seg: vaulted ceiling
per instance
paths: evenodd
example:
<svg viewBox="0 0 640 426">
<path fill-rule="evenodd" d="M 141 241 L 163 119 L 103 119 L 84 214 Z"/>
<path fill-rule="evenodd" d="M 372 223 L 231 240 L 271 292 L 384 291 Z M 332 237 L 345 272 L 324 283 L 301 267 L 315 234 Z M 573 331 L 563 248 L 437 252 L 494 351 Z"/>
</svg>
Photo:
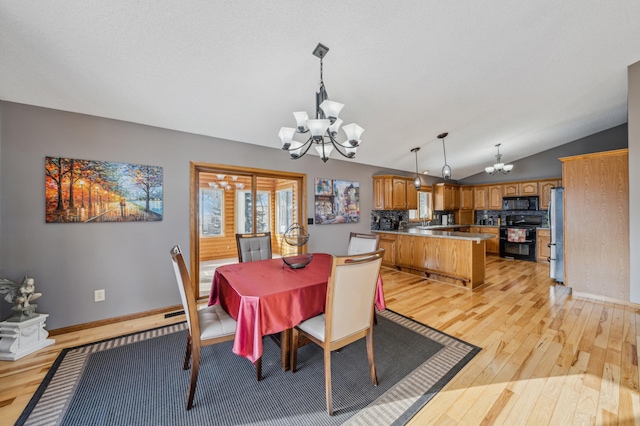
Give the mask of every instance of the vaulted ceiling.
<svg viewBox="0 0 640 426">
<path fill-rule="evenodd" d="M 504 161 L 513 161 L 627 122 L 627 66 L 640 60 L 640 2 L 636 0 L 581 0 L 518 2 L 499 0 L 489 2 L 416 0 L 385 2 L 368 0 L 305 2 L 291 0 L 199 1 L 64 0 L 52 2 L 27 0 L 0 2 L 0 99 L 222 138 L 245 143 L 280 148 L 279 127 L 294 126 L 293 111 L 305 110 L 313 115 L 319 78 L 319 59 L 311 54 L 319 41 L 331 49 L 324 60 L 324 82 L 331 99 L 345 104 L 341 117 L 366 129 L 355 162 L 408 171 L 416 169 L 412 148 L 419 146 L 418 166 L 438 175 L 443 165 L 442 142 L 435 136 L 447 130 L 446 149 L 454 180 L 476 174 L 495 161 L 495 143 L 500 143 Z"/>
</svg>

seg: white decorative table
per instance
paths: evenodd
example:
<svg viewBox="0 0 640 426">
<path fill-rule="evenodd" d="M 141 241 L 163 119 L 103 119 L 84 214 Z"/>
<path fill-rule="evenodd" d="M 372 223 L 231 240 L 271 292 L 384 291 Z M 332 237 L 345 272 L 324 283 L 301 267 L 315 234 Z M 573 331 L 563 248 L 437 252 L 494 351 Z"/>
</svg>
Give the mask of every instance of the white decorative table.
<svg viewBox="0 0 640 426">
<path fill-rule="evenodd" d="M 12 322 L 6 321 L 0 322 L 0 360 L 7 360 L 14 361 L 20 358 L 52 344 L 56 341 L 52 339 L 47 339 L 48 333 L 44 328 L 46 319 L 49 314 L 39 314 L 35 317 L 22 322 Z"/>
</svg>

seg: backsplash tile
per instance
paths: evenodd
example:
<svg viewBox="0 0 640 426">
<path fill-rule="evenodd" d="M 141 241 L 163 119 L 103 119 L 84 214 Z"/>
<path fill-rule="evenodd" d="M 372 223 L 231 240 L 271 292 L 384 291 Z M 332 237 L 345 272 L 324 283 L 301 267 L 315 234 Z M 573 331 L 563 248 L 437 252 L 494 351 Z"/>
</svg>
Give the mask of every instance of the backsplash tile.
<svg viewBox="0 0 640 426">
<path fill-rule="evenodd" d="M 408 211 L 404 210 L 371 210 L 371 218 L 370 229 L 372 230 L 397 229 L 400 221 L 408 221 Z"/>
</svg>

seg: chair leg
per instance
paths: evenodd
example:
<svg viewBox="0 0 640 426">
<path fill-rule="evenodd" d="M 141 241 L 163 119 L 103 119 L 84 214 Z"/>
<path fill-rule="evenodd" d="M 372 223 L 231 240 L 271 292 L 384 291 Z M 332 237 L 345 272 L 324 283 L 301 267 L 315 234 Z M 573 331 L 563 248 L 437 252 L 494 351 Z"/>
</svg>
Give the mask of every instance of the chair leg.
<svg viewBox="0 0 640 426">
<path fill-rule="evenodd" d="M 191 376 L 190 381 L 190 385 L 188 395 L 187 406 L 187 410 L 190 410 L 193 406 L 193 402 L 197 383 L 200 358 L 200 354 L 198 350 L 192 354 Z"/>
<path fill-rule="evenodd" d="M 378 385 L 377 378 L 375 362 L 374 350 L 373 341 L 373 327 L 370 327 L 368 332 L 366 336 L 366 341 L 367 353 L 372 383 L 376 386 Z"/>
<path fill-rule="evenodd" d="M 256 369 L 256 375 L 257 381 L 261 381 L 262 377 L 262 357 L 261 357 L 257 359 L 254 364 Z"/>
<path fill-rule="evenodd" d="M 326 347 L 324 349 L 324 359 L 325 381 L 326 401 L 327 411 L 330 416 L 334 415 L 333 414 L 332 401 L 332 394 L 331 371 L 331 350 Z"/>
<path fill-rule="evenodd" d="M 292 373 L 296 373 L 297 363 L 297 355 L 299 339 L 299 334 L 298 330 L 294 327 L 291 332 L 290 351 L 290 369 Z"/>
<path fill-rule="evenodd" d="M 187 370 L 189 368 L 189 364 L 191 353 L 191 344 L 192 344 L 190 335 L 188 335 L 184 361 L 183 368 L 183 370 Z"/>
</svg>

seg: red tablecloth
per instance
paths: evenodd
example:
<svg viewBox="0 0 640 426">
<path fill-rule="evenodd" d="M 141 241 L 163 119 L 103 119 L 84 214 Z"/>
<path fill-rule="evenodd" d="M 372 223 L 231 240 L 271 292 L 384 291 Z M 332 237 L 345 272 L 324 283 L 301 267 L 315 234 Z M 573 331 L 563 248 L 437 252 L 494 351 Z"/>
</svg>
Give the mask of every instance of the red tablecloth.
<svg viewBox="0 0 640 426">
<path fill-rule="evenodd" d="M 291 328 L 303 321 L 324 312 L 327 286 L 331 265 L 331 255 L 319 253 L 313 255 L 312 261 L 304 268 L 295 270 L 283 265 L 283 261 L 279 259 L 240 263 L 218 267 L 214 275 L 209 301 L 209 305 L 220 304 L 238 322 L 233 348 L 233 352 L 254 362 L 262 355 L 262 337 Z M 379 310 L 386 309 L 382 287 L 382 281 L 379 277 L 376 295 L 376 305 Z"/>
</svg>

